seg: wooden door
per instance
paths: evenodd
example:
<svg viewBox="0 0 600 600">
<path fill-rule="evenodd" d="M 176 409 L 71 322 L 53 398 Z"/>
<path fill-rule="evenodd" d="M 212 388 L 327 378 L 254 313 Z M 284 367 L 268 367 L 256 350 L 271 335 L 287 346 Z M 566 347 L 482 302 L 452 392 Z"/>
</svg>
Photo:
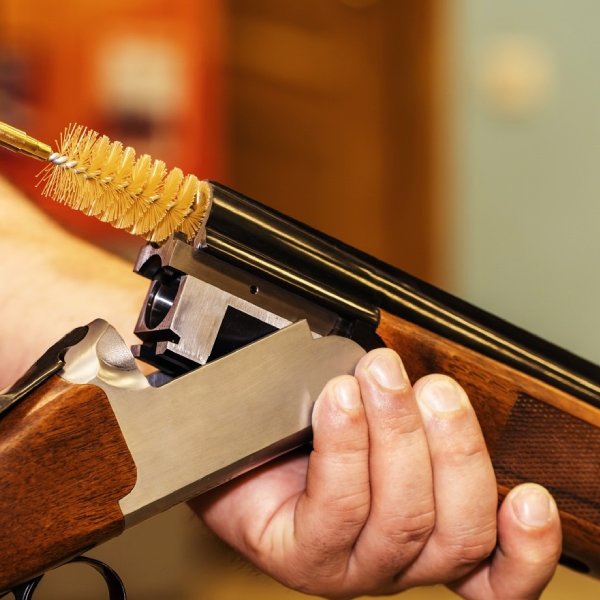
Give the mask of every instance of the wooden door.
<svg viewBox="0 0 600 600">
<path fill-rule="evenodd" d="M 429 0 L 230 0 L 230 66 L 231 183 L 234 187 L 286 213 L 425 279 L 433 275 L 432 216 L 437 201 L 436 114 L 436 31 L 437 1 Z"/>
</svg>

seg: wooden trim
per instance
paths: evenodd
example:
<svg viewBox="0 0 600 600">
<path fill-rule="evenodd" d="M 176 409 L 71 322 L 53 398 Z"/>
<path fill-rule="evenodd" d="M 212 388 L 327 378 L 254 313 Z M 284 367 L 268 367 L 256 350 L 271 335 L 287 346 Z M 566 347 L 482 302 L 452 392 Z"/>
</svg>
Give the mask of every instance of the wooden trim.
<svg viewBox="0 0 600 600">
<path fill-rule="evenodd" d="M 0 421 L 0 553 L 2 567 L 0 571 L 0 590 L 4 590 L 44 572 L 49 569 L 122 532 L 125 523 L 118 503 L 133 487 L 136 480 L 136 468 L 106 395 L 99 387 L 88 385 L 74 385 L 54 376 L 24 399 Z"/>
</svg>

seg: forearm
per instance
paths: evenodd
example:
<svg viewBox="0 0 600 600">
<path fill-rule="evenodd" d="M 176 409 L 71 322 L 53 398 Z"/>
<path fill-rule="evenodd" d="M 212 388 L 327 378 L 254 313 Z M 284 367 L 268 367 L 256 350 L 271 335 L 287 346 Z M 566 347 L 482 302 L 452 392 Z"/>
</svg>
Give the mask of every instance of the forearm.
<svg viewBox="0 0 600 600">
<path fill-rule="evenodd" d="M 2 281 L 2 292 L 0 296 L 0 364 L 4 365 L 0 373 L 0 389 L 13 381 L 52 344 L 73 328 L 101 317 L 113 324 L 129 343 L 133 343 L 133 327 L 147 287 L 143 279 L 133 275 L 130 264 L 67 233 L 37 209 L 17 191 L 4 181 L 0 180 L 0 274 Z"/>
</svg>

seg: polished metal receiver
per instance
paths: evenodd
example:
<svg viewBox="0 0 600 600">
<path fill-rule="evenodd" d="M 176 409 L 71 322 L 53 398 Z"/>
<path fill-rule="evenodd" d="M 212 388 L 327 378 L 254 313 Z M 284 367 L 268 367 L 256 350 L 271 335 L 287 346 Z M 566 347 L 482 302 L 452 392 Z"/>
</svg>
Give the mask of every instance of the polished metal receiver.
<svg viewBox="0 0 600 600">
<path fill-rule="evenodd" d="M 133 348 L 134 355 L 157 367 L 167 374 L 176 375 L 216 359 L 293 323 L 305 319 L 314 337 L 326 336 L 334 330 L 338 318 L 335 313 L 261 278 L 231 265 L 188 243 L 181 237 L 176 235 L 160 247 L 148 245 L 142 249 L 134 270 L 153 280 L 134 331 L 144 343 Z"/>
<path fill-rule="evenodd" d="M 62 368 L 64 364 L 64 355 L 69 348 L 83 340 L 88 330 L 87 326 L 82 326 L 73 330 L 52 346 L 29 368 L 24 375 L 7 390 L 0 395 L 0 416 L 14 406 L 29 393 L 47 379 Z"/>
<path fill-rule="evenodd" d="M 137 481 L 132 491 L 119 502 L 127 527 L 207 490 L 311 440 L 311 416 L 312 406 L 326 383 L 336 375 L 351 374 L 365 351 L 350 339 L 334 336 L 313 338 L 306 321 L 300 321 L 157 387 L 153 387 L 138 369 L 131 353 L 116 331 L 105 321 L 97 320 L 89 325 L 89 333 L 83 341 L 70 349 L 65 356 L 65 365 L 59 375 L 73 384 L 90 384 L 102 388 L 109 400 L 137 469 Z"/>
</svg>

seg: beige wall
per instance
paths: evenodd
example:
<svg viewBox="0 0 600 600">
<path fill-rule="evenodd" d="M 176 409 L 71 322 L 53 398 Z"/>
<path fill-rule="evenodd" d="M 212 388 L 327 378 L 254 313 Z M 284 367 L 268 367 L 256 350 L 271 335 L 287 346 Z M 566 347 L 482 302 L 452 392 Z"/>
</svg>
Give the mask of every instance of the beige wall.
<svg viewBox="0 0 600 600">
<path fill-rule="evenodd" d="M 597 34 L 600 19 L 600 4 L 583 0 L 487 0 L 456 0 L 449 11 L 448 84 L 451 94 L 446 115 L 449 129 L 446 149 L 453 192 L 444 229 L 448 233 L 446 283 L 457 293 L 595 361 L 600 361 L 600 320 L 595 316 L 600 298 L 600 279 L 598 275 L 600 204 L 600 39 Z"/>
<path fill-rule="evenodd" d="M 443 217 L 437 222 L 444 239 L 442 278 L 447 288 L 466 299 L 596 362 L 600 361 L 600 274 L 599 270 L 600 250 L 600 79 L 600 4 L 585 0 L 457 0 L 448 4 L 447 73 L 446 81 L 451 97 L 446 109 L 447 134 L 446 152 L 450 192 Z M 545 600 L 574 597 L 595 598 L 600 594 L 600 583 L 563 571 L 546 591 Z"/>
</svg>

